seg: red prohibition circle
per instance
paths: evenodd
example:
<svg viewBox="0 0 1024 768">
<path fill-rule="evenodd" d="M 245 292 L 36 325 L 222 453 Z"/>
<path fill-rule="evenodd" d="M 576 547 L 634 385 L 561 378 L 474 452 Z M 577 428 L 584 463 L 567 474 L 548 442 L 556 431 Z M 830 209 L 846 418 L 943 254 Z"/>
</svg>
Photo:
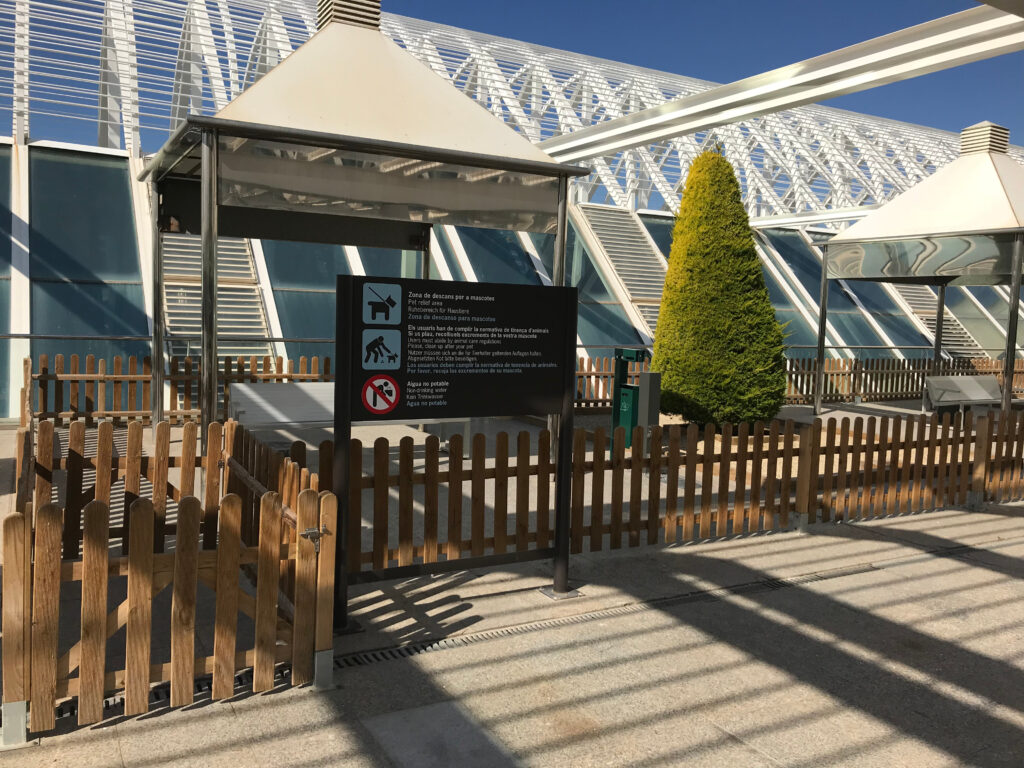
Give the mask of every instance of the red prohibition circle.
<svg viewBox="0 0 1024 768">
<path fill-rule="evenodd" d="M 400 389 L 396 380 L 390 376 L 383 374 L 376 374 L 368 379 L 364 385 L 361 394 L 364 407 L 373 414 L 382 415 L 390 412 L 398 405 L 400 394 Z M 385 384 L 390 385 L 393 389 L 391 396 L 381 387 Z"/>
</svg>

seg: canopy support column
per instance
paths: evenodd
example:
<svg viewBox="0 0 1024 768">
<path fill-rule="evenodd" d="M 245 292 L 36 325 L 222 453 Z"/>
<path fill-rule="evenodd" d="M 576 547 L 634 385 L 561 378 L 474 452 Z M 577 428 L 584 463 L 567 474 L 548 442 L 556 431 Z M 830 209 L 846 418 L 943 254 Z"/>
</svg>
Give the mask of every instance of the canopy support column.
<svg viewBox="0 0 1024 768">
<path fill-rule="evenodd" d="M 1016 347 L 1021 285 L 1021 273 L 1024 266 L 1024 232 L 1018 232 L 1015 239 L 1012 258 L 1012 270 L 1010 290 L 1006 345 L 1004 357 L 1003 386 L 1001 407 L 1004 415 L 1010 412 L 1013 395 L 1013 378 L 1016 356 Z"/>
<path fill-rule="evenodd" d="M 939 376 L 941 369 L 942 340 L 944 321 L 946 289 L 946 284 L 939 284 L 937 291 L 937 298 L 932 365 L 930 371 L 930 376 Z M 921 409 L 922 413 L 927 412 L 929 403 L 926 383 L 922 378 L 922 392 Z"/>
<path fill-rule="evenodd" d="M 218 237 L 217 202 L 218 145 L 216 131 L 206 130 L 203 134 L 201 162 L 201 231 L 202 235 L 201 306 L 201 382 L 199 399 L 201 412 L 201 436 L 203 455 L 207 450 L 207 437 L 209 424 L 216 418 L 217 396 L 217 242 Z"/>
<path fill-rule="evenodd" d="M 151 208 L 152 246 L 152 291 L 153 333 L 151 354 L 152 380 L 151 401 L 149 405 L 151 409 L 151 424 L 154 429 L 165 418 L 164 405 L 164 351 L 165 347 L 163 265 L 162 241 L 159 223 L 160 194 L 157 182 L 151 181 L 149 185 Z"/>
<path fill-rule="evenodd" d="M 813 412 L 816 416 L 821 414 L 824 383 L 825 344 L 827 324 L 828 272 L 827 262 L 828 258 L 828 250 L 827 246 L 823 248 L 819 311 L 819 320 L 816 358 Z"/>
<path fill-rule="evenodd" d="M 549 426 L 552 436 L 557 436 L 554 454 L 557 458 L 559 470 L 556 479 L 555 520 L 553 570 L 553 592 L 555 596 L 569 596 L 569 559 L 570 549 L 569 532 L 571 493 L 570 484 L 566 479 L 569 473 L 564 471 L 572 462 L 573 419 L 574 397 L 566 394 L 563 400 L 562 413 L 556 416 L 549 416 Z M 557 227 L 553 258 L 552 284 L 560 287 L 566 285 L 566 270 L 565 266 L 568 222 L 567 217 L 567 206 L 568 178 L 562 175 L 558 181 Z M 575 370 L 571 374 L 575 381 Z"/>
</svg>

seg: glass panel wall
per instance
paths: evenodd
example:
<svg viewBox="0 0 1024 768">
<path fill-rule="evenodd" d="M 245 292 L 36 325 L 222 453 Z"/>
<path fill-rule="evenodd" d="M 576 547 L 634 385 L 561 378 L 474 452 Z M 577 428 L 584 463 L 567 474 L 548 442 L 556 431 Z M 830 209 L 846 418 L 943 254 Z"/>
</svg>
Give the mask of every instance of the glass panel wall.
<svg viewBox="0 0 1024 768">
<path fill-rule="evenodd" d="M 352 274 L 342 245 L 263 240 L 262 247 L 283 335 L 287 338 L 333 338 L 335 334 L 336 276 Z M 334 343 L 286 342 L 286 353 L 289 359 L 297 359 L 302 356 L 334 357 Z"/>
<path fill-rule="evenodd" d="M 10 243 L 12 215 L 10 207 L 11 179 L 11 147 L 6 145 L 0 145 L 0 242 Z M 11 302 L 11 247 L 0 248 L 0 333 L 6 334 L 10 333 Z M 9 405 L 9 376 L 5 373 L 10 370 L 11 344 L 9 340 L 0 340 L 0 414 L 7 413 Z"/>
<path fill-rule="evenodd" d="M 674 218 L 666 216 L 658 216 L 650 214 L 639 214 L 639 217 L 648 231 L 655 243 L 666 259 L 668 259 L 670 254 L 674 224 Z"/>
<path fill-rule="evenodd" d="M 892 357 L 891 352 L 880 348 L 888 346 L 888 342 L 876 332 L 853 300 L 851 291 L 838 281 L 832 280 L 829 284 L 828 307 L 828 321 L 845 343 L 853 347 L 866 346 L 875 349 L 852 349 L 853 354 L 859 357 Z M 769 243 L 789 267 L 799 284 L 806 290 L 812 301 L 816 305 L 820 290 L 822 264 L 819 257 L 796 230 L 764 229 L 758 231 Z"/>
<path fill-rule="evenodd" d="M 465 227 L 456 227 L 457 234 L 479 282 L 488 282 L 527 285 L 540 285 L 542 282 L 534 267 L 533 261 L 523 248 L 515 232 L 504 230 L 481 229 Z"/>
<path fill-rule="evenodd" d="M 32 148 L 29 155 L 30 183 L 30 232 L 31 332 L 38 334 L 118 336 L 148 336 L 150 332 L 145 307 L 126 159 L 54 149 Z M 107 359 L 124 354 L 143 356 L 150 353 L 149 342 L 112 340 L 82 341 L 32 340 L 31 355 L 64 353 L 66 360 L 75 352 L 83 362 L 88 353 Z"/>
<path fill-rule="evenodd" d="M 644 343 L 628 316 L 594 263 L 592 256 L 570 221 L 569 230 L 567 234 L 566 267 L 567 283 L 579 289 L 578 334 L 589 355 L 593 357 L 611 356 L 615 346 L 639 347 Z M 553 272 L 554 235 L 530 235 L 546 269 Z"/>
</svg>

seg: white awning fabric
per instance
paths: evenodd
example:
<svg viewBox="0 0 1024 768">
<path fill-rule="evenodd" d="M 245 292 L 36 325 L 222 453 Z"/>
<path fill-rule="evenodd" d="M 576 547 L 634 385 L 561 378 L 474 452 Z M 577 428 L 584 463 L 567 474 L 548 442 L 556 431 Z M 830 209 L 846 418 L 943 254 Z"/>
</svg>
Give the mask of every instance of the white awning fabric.
<svg viewBox="0 0 1024 768">
<path fill-rule="evenodd" d="M 556 161 L 472 99 L 468 98 L 378 30 L 332 22 L 215 115 L 219 119 L 431 148 L 556 165 Z"/>
</svg>

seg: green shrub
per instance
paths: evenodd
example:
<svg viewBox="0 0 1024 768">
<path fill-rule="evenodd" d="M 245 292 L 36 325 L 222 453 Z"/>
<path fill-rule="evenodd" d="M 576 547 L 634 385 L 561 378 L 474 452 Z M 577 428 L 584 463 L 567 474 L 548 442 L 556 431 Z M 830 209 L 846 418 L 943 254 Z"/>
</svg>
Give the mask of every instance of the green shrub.
<svg viewBox="0 0 1024 768">
<path fill-rule="evenodd" d="M 773 418 L 782 406 L 786 387 L 783 330 L 775 317 L 732 165 L 717 152 L 704 152 L 691 165 L 674 228 L 672 246 L 655 339 L 652 369 L 662 373 L 661 409 L 700 423 L 766 420 Z"/>
</svg>

